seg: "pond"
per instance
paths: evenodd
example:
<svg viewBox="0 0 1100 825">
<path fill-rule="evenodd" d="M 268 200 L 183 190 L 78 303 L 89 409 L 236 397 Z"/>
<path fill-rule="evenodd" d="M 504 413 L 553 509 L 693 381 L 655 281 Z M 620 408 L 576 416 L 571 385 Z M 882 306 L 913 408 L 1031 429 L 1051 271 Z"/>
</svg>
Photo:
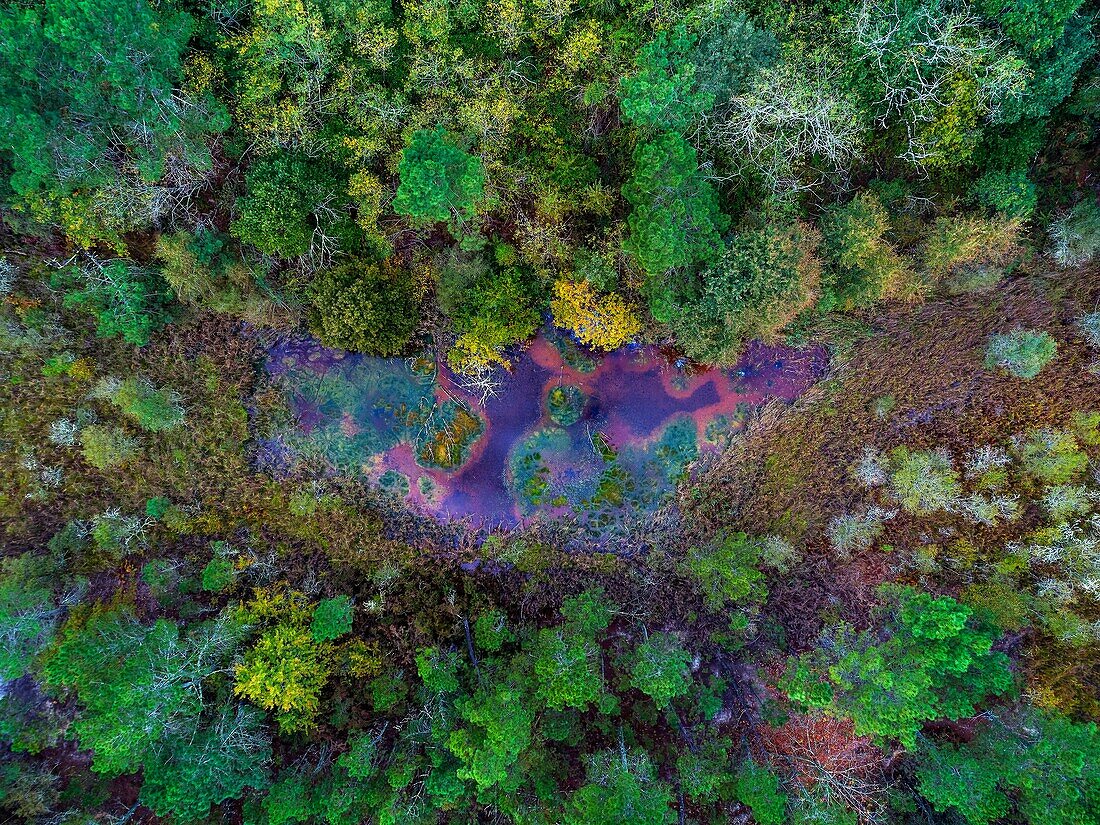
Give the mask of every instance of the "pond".
<svg viewBox="0 0 1100 825">
<path fill-rule="evenodd" d="M 540 334 L 516 357 L 493 395 L 483 402 L 460 387 L 447 367 L 429 358 L 383 359 L 328 349 L 307 338 L 284 340 L 270 349 L 266 366 L 284 393 L 297 424 L 276 436 L 281 449 L 293 456 L 322 458 L 340 472 L 356 473 L 434 517 L 445 520 L 467 517 L 478 526 L 515 526 L 534 517 L 571 517 L 597 532 L 611 530 L 656 509 L 674 491 L 689 465 L 703 453 L 720 450 L 743 425 L 749 414 L 770 397 L 793 401 L 821 376 L 828 364 L 825 350 L 751 344 L 735 369 L 682 370 L 654 347 L 629 347 L 601 356 L 590 354 L 553 329 Z"/>
</svg>

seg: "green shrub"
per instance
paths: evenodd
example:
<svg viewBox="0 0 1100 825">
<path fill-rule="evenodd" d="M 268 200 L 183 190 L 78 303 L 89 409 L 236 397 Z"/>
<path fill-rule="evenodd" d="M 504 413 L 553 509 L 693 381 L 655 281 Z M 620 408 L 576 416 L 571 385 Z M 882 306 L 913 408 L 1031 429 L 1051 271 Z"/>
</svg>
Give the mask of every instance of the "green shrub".
<svg viewBox="0 0 1100 825">
<path fill-rule="evenodd" d="M 324 642 L 333 640 L 351 632 L 353 617 L 353 608 L 350 598 L 345 595 L 320 601 L 314 610 L 311 625 L 311 632 L 315 641 Z"/>
<path fill-rule="evenodd" d="M 993 170 L 986 173 L 974 183 L 971 192 L 977 202 L 1011 218 L 1028 219 L 1034 211 L 1037 204 L 1037 193 L 1035 185 L 1027 176 L 1027 170 L 1018 168 L 1009 170 Z"/>
<path fill-rule="evenodd" d="M 132 377 L 119 382 L 109 380 L 97 387 L 97 394 L 105 395 L 111 402 L 132 419 L 143 429 L 149 432 L 159 432 L 174 429 L 184 421 L 184 411 L 178 395 L 174 391 L 167 389 L 157 389 L 149 382 L 140 378 Z"/>
<path fill-rule="evenodd" d="M 1053 485 L 1069 483 L 1078 477 L 1088 466 L 1088 455 L 1079 449 L 1079 445 L 1073 433 L 1065 430 L 1036 429 L 1029 432 L 1025 438 L 1016 440 L 1015 450 L 1023 465 L 1025 471 L 1044 483 Z"/>
<path fill-rule="evenodd" d="M 162 265 L 161 274 L 180 302 L 189 305 L 238 316 L 257 324 L 269 324 L 281 312 L 278 304 L 272 300 L 272 291 L 253 267 L 243 262 L 233 253 L 226 237 L 214 231 L 199 230 L 194 233 L 184 231 L 161 235 L 157 240 L 156 255 Z"/>
<path fill-rule="evenodd" d="M 936 280 L 948 279 L 946 283 L 947 291 L 954 294 L 998 282 L 1002 274 L 1023 256 L 1018 241 L 1021 225 L 1020 219 L 997 216 L 991 218 L 969 215 L 955 215 L 938 219 L 929 232 L 922 253 L 923 265 L 929 276 Z"/>
<path fill-rule="evenodd" d="M 235 569 L 232 561 L 225 559 L 213 559 L 203 568 L 201 583 L 203 590 L 210 592 L 221 592 L 228 588 L 233 582 L 235 577 Z"/>
<path fill-rule="evenodd" d="M 419 321 L 419 302 L 411 274 L 404 270 L 379 266 L 358 261 L 350 261 L 327 270 L 316 277 L 310 288 L 311 313 L 310 318 L 311 327 L 325 345 L 380 356 L 394 356 L 407 348 Z"/>
<path fill-rule="evenodd" d="M 1033 379 L 1057 354 L 1057 343 L 1049 334 L 1043 331 L 1018 329 L 1008 333 L 994 334 L 990 338 L 986 349 L 985 364 L 986 369 L 999 369 L 1010 375 L 1027 380 Z"/>
<path fill-rule="evenodd" d="M 851 552 L 863 550 L 871 547 L 884 531 L 886 521 L 894 516 L 894 512 L 877 507 L 872 507 L 862 514 L 844 514 L 835 516 L 830 520 L 827 531 L 831 547 L 840 558 L 846 558 Z"/>
<path fill-rule="evenodd" d="M 1082 316 L 1079 320 L 1079 325 L 1086 339 L 1090 345 L 1095 348 L 1100 348 L 1100 312 L 1094 312 Z"/>
<path fill-rule="evenodd" d="M 1051 253 L 1054 259 L 1059 265 L 1068 267 L 1079 266 L 1091 260 L 1100 250 L 1100 207 L 1090 195 L 1050 225 Z"/>
<path fill-rule="evenodd" d="M 80 432 L 80 437 L 84 459 L 93 467 L 104 470 L 121 465 L 133 457 L 137 451 L 137 442 L 124 434 L 120 428 L 95 424 L 84 427 Z"/>
<path fill-rule="evenodd" d="M 1086 515 L 1093 509 L 1093 505 L 1097 499 L 1096 493 L 1083 485 L 1063 485 L 1051 486 L 1043 493 L 1042 503 L 1049 515 L 1050 519 L 1056 522 L 1065 521 L 1074 516 Z"/>
<path fill-rule="evenodd" d="M 892 491 L 904 509 L 912 513 L 923 514 L 952 509 L 961 494 L 958 474 L 951 456 L 946 450 L 924 451 L 913 452 L 904 447 L 899 447 L 890 452 L 889 479 Z"/>
</svg>

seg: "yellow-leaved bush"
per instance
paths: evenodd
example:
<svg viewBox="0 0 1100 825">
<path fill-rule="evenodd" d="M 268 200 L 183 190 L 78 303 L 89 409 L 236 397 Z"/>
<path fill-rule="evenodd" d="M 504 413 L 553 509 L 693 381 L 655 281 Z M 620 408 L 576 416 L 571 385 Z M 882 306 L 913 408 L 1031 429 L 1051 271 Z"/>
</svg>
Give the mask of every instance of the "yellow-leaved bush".
<svg viewBox="0 0 1100 825">
<path fill-rule="evenodd" d="M 263 708 L 274 711 L 282 732 L 292 732 L 310 728 L 319 709 L 319 695 L 329 677 L 329 668 L 325 660 L 328 646 L 315 641 L 308 627 L 280 624 L 265 631 L 237 667 L 235 693 Z"/>
<path fill-rule="evenodd" d="M 555 285 L 555 292 L 551 307 L 555 324 L 573 332 L 581 342 L 596 349 L 611 350 L 623 345 L 630 340 L 639 332 L 641 325 L 636 312 L 618 295 L 613 293 L 601 295 L 586 281 L 559 280 Z"/>
</svg>

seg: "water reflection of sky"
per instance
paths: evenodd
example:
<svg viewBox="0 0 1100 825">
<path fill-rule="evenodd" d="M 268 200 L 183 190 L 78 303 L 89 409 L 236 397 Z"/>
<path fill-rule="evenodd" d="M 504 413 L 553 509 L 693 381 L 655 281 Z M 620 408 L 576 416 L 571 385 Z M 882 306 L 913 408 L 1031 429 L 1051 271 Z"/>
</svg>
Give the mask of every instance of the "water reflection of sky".
<svg viewBox="0 0 1100 825">
<path fill-rule="evenodd" d="M 676 369 L 655 348 L 625 348 L 597 359 L 585 356 L 568 343 L 541 335 L 518 356 L 496 395 L 483 404 L 456 386 L 445 367 L 434 374 L 430 363 L 376 358 L 324 349 L 309 339 L 285 340 L 269 350 L 268 368 L 281 385 L 298 424 L 272 442 L 290 455 L 322 457 L 342 471 L 361 473 L 439 519 L 470 517 L 479 524 L 510 526 L 539 515 L 571 516 L 600 530 L 656 506 L 673 489 L 684 467 L 702 451 L 717 449 L 740 426 L 748 413 L 771 396 L 792 401 L 822 374 L 827 361 L 823 350 L 751 344 L 737 368 L 689 373 Z M 556 425 L 547 411 L 546 396 L 558 384 L 578 387 L 586 398 L 580 419 L 566 427 Z M 446 469 L 429 459 L 459 434 L 461 466 Z"/>
</svg>

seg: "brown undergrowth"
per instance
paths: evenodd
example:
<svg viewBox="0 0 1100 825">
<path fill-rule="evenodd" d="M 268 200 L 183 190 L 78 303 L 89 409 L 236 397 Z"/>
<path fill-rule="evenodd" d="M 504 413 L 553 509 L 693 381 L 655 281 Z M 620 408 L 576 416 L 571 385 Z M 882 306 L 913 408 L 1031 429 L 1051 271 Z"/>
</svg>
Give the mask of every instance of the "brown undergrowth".
<svg viewBox="0 0 1100 825">
<path fill-rule="evenodd" d="M 706 534 L 732 525 L 751 534 L 778 534 L 795 544 L 803 561 L 772 587 L 771 609 L 779 615 L 794 646 L 810 645 L 823 621 L 841 619 L 861 624 L 879 583 L 891 577 L 892 564 L 875 550 L 842 561 L 832 557 L 826 532 L 830 518 L 852 510 L 866 495 L 850 471 L 867 445 L 883 451 L 902 445 L 915 449 L 944 447 L 958 455 L 978 445 L 1002 444 L 1013 435 L 1035 427 L 1065 425 L 1074 411 L 1100 409 L 1100 378 L 1088 371 L 1096 357 L 1078 331 L 1078 318 L 1095 309 L 1100 296 L 1096 267 L 1075 271 L 1034 271 L 1016 276 L 989 293 L 934 300 L 916 309 L 906 306 L 868 319 L 871 332 L 848 347 L 830 375 L 789 408 L 776 404 L 765 407 L 735 444 L 682 497 L 679 508 L 692 533 Z M 983 358 L 988 336 L 1020 327 L 1047 330 L 1058 342 L 1058 355 L 1033 381 L 1025 381 L 984 369 Z M 930 521 L 901 515 L 890 523 L 884 543 L 919 544 L 921 532 L 929 529 Z"/>
<path fill-rule="evenodd" d="M 965 449 L 977 444 L 998 442 L 1029 427 L 1064 424 L 1072 412 L 1100 405 L 1100 379 L 1087 371 L 1095 357 L 1076 330 L 1077 318 L 1093 309 L 1100 294 L 1097 269 L 1057 272 L 1055 277 L 1017 277 L 994 292 L 932 302 L 916 310 L 906 306 L 873 320 L 874 333 L 855 346 L 851 355 L 829 379 L 814 387 L 792 409 L 771 408 L 764 410 L 745 435 L 698 483 L 705 493 L 692 496 L 682 506 L 693 519 L 716 524 L 733 519 L 758 532 L 774 531 L 813 545 L 822 540 L 825 522 L 859 492 L 848 471 L 866 444 L 885 450 L 901 444 L 918 449 L 936 446 Z M 1058 340 L 1058 356 L 1030 383 L 983 369 L 982 362 L 987 336 L 1019 327 L 1044 329 Z M 893 407 L 883 416 L 876 414 L 876 405 L 891 403 Z"/>
</svg>

